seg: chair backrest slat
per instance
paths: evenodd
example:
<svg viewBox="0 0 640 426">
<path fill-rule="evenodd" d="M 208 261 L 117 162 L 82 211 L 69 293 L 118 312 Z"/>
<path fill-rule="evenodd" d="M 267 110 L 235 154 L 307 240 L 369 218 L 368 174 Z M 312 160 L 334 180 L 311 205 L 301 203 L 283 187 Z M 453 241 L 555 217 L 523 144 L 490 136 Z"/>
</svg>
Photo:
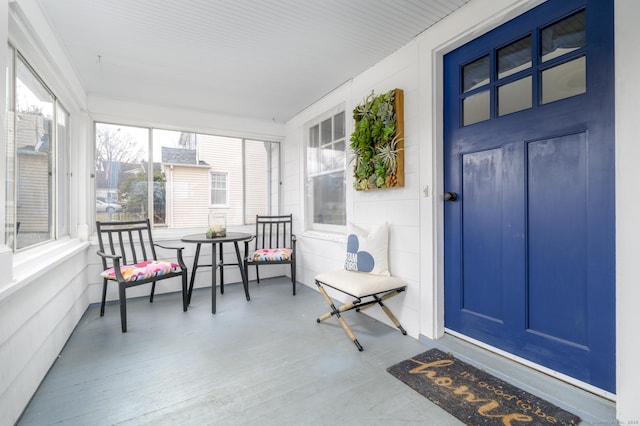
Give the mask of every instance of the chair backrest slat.
<svg viewBox="0 0 640 426">
<path fill-rule="evenodd" d="M 138 259 L 137 252 L 135 244 L 136 244 L 135 238 L 136 234 L 134 234 L 132 230 L 128 230 L 127 232 L 129 247 L 131 251 L 132 255 L 132 263 L 138 263 Z M 144 247 L 144 244 L 142 244 L 141 247 Z"/>
<path fill-rule="evenodd" d="M 148 227 L 147 230 L 147 237 L 150 244 L 149 245 L 149 246 L 153 260 L 157 260 L 157 257 L 155 249 L 155 245 L 153 242 L 151 227 Z"/>
<path fill-rule="evenodd" d="M 127 252 L 125 243 L 123 239 L 123 236 L 121 232 L 116 232 L 117 234 L 120 249 L 119 253 L 123 256 L 123 262 L 124 264 L 128 264 L 127 257 Z"/>
</svg>

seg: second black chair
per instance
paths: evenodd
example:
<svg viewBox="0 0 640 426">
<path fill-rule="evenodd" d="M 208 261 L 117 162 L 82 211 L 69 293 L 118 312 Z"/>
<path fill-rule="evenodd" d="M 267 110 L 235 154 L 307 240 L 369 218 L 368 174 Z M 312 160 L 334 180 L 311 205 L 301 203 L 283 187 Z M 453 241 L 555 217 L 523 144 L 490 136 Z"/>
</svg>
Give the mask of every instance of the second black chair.
<svg viewBox="0 0 640 426">
<path fill-rule="evenodd" d="M 291 277 L 293 289 L 293 295 L 296 295 L 296 237 L 293 233 L 292 226 L 292 214 L 287 215 L 269 216 L 256 215 L 256 230 L 255 235 L 252 240 L 245 242 L 245 257 L 244 264 L 245 274 L 248 274 L 248 269 L 249 265 L 256 265 L 256 278 L 258 283 L 260 282 L 259 273 L 259 267 L 262 266 L 278 264 L 291 264 Z M 253 251 L 249 250 L 249 243 L 253 243 Z"/>
</svg>

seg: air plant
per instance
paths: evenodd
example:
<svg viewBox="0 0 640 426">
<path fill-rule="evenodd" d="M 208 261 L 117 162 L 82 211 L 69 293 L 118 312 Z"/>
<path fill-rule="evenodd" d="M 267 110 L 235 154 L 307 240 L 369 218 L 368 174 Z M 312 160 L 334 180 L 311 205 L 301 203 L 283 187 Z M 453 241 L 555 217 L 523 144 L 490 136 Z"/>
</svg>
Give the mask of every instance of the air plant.
<svg viewBox="0 0 640 426">
<path fill-rule="evenodd" d="M 367 97 L 363 99 L 363 102 L 355 107 L 353 112 L 354 112 L 353 118 L 357 121 L 361 121 L 369 118 L 373 118 L 373 106 L 374 92 L 372 91 Z"/>
<path fill-rule="evenodd" d="M 381 144 L 376 147 L 376 156 L 375 158 L 382 162 L 388 173 L 389 174 L 395 174 L 397 170 L 397 159 L 399 151 L 404 148 L 397 149 L 397 143 L 405 138 L 399 138 L 397 134 L 387 144 Z"/>
</svg>

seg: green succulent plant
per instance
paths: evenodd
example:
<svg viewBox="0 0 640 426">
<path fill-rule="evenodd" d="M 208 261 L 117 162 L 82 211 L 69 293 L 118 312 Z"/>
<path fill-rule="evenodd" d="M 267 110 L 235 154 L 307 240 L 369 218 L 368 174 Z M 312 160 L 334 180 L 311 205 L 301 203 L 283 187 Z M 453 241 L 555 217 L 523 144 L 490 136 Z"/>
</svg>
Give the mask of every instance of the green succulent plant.
<svg viewBox="0 0 640 426">
<path fill-rule="evenodd" d="M 354 189 L 359 190 L 365 190 L 373 188 L 382 188 L 395 185 L 397 181 L 395 177 L 397 172 L 398 144 L 402 139 L 396 134 L 396 113 L 394 109 L 395 91 L 390 91 L 376 96 L 373 91 L 358 105 L 353 109 L 353 117 L 356 122 L 355 127 L 350 139 L 350 147 L 354 155 L 351 159 L 354 169 Z"/>
</svg>

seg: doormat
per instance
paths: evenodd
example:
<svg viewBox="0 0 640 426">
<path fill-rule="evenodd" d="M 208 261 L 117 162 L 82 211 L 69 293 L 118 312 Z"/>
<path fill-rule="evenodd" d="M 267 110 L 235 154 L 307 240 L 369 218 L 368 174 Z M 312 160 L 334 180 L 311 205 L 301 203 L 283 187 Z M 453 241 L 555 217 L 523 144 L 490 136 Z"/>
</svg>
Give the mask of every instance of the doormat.
<svg viewBox="0 0 640 426">
<path fill-rule="evenodd" d="M 456 417 L 467 425 L 503 425 L 508 426 L 525 425 L 577 425 L 580 421 L 579 417 L 533 395 L 437 349 L 433 349 L 387 368 L 388 372 L 430 400 Z"/>
</svg>

